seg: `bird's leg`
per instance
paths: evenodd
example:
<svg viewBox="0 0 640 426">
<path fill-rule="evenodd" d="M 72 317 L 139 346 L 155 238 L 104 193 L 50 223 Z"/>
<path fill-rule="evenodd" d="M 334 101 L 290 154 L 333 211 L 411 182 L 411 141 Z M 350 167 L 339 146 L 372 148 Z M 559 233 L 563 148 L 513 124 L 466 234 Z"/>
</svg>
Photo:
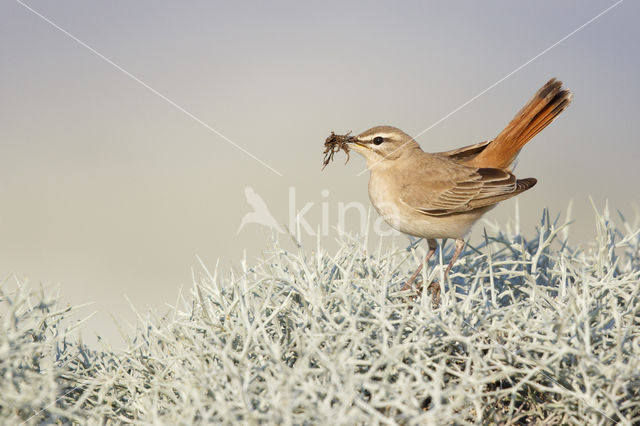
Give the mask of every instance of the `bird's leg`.
<svg viewBox="0 0 640 426">
<path fill-rule="evenodd" d="M 423 263 L 421 263 L 412 275 L 406 282 L 402 288 L 402 290 L 408 290 L 412 288 L 415 280 L 421 271 L 423 267 Z"/>
<path fill-rule="evenodd" d="M 460 239 L 456 239 L 456 247 L 453 255 L 445 271 L 444 280 L 446 281 L 448 274 L 457 260 L 464 248 L 465 244 L 464 240 Z M 439 305 L 440 301 L 440 297 L 441 288 L 438 282 L 434 281 L 428 286 L 428 290 L 432 292 L 432 302 L 435 308 Z"/>
<path fill-rule="evenodd" d="M 460 255 L 463 250 L 465 246 L 465 241 L 461 239 L 457 239 L 456 242 L 456 248 L 452 257 L 448 265 L 444 275 L 444 279 L 446 280 L 448 275 L 454 264 Z"/>
<path fill-rule="evenodd" d="M 424 265 L 429 263 L 428 262 L 435 252 L 437 245 L 436 241 L 432 239 L 427 240 L 429 249 L 424 261 L 419 266 L 402 288 L 402 290 L 407 290 L 412 288 L 414 282 L 420 273 Z M 422 284 L 420 282 L 416 287 L 419 290 Z"/>
</svg>

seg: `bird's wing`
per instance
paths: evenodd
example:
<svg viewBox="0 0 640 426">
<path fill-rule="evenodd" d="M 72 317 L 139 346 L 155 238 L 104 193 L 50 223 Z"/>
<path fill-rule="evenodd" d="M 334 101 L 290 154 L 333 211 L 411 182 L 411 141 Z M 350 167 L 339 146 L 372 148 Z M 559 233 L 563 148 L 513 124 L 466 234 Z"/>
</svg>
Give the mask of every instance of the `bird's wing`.
<svg viewBox="0 0 640 426">
<path fill-rule="evenodd" d="M 476 156 L 486 148 L 493 140 L 489 140 L 460 148 L 453 150 L 437 153 L 440 155 L 451 159 L 458 162 L 462 162 L 470 160 Z"/>
<path fill-rule="evenodd" d="M 405 204 L 421 213 L 432 216 L 440 216 L 464 212 L 491 205 L 515 195 L 533 186 L 537 181 L 532 178 L 517 180 L 512 173 L 500 169 L 484 168 L 474 168 L 450 164 L 448 168 L 434 167 L 426 168 L 413 174 L 413 178 L 406 180 L 406 184 L 401 186 L 400 193 L 400 198 Z"/>
</svg>

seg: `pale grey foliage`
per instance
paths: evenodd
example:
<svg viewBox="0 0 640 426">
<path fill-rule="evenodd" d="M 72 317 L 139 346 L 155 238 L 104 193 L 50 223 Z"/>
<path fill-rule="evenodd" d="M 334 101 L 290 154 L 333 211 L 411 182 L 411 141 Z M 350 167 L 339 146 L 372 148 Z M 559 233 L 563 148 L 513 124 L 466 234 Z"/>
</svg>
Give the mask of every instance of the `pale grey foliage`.
<svg viewBox="0 0 640 426">
<path fill-rule="evenodd" d="M 468 250 L 444 288 L 441 307 L 434 310 L 426 293 L 414 303 L 400 287 L 421 254 L 402 250 L 367 252 L 361 240 L 345 237 L 338 252 L 329 254 L 322 249 L 286 251 L 275 242 L 263 260 L 239 274 L 224 276 L 203 266 L 194 276 L 193 292 L 164 316 L 139 315 L 138 327 L 125 352 L 92 351 L 58 331 L 63 311 L 55 312 L 55 302 L 43 295 L 3 286 L 0 340 L 0 423 L 131 423 L 194 424 L 198 423 L 367 424 L 457 424 L 494 423 L 637 424 L 640 420 L 640 239 L 636 225 L 624 221 L 615 229 L 607 210 L 597 217 L 596 235 L 591 245 L 581 250 L 566 243 L 566 224 L 559 225 L 544 215 L 535 238 L 528 240 L 517 232 L 495 230 L 481 246 Z M 443 268 L 431 266 L 424 277 L 438 280 Z"/>
</svg>

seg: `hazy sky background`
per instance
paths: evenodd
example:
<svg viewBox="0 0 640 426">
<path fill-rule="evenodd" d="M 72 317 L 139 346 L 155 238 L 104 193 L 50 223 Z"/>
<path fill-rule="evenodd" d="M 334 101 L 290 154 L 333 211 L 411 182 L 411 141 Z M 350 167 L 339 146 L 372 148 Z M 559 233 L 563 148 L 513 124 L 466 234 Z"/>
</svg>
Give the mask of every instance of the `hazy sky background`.
<svg viewBox="0 0 640 426">
<path fill-rule="evenodd" d="M 134 317 L 122 296 L 126 293 L 140 310 L 164 308 L 174 302 L 180 286 L 191 287 L 191 268 L 198 268 L 197 254 L 211 267 L 220 259 L 222 272 L 238 266 L 245 252 L 251 264 L 267 246 L 264 227 L 250 223 L 236 236 L 241 218 L 251 209 L 244 198 L 247 185 L 264 199 L 277 221 L 288 223 L 289 187 L 295 187 L 297 208 L 314 201 L 306 220 L 317 227 L 324 202 L 333 216 L 339 202 L 358 201 L 368 206 L 367 175 L 357 176 L 365 164 L 355 153 L 345 167 L 343 154 L 321 173 L 322 143 L 330 131 L 357 133 L 379 124 L 394 125 L 416 135 L 614 3 L 610 1 L 478 2 L 288 2 L 30 1 L 25 3 L 278 171 L 280 177 L 15 1 L 3 0 L 0 9 L 0 276 L 15 274 L 35 286 L 60 284 L 65 303 L 97 302 L 98 315 L 84 328 L 88 341 L 96 332 L 118 344 L 110 313 L 131 321 Z M 493 138 L 542 84 L 555 75 L 576 94 L 572 106 L 523 150 L 516 172 L 519 177 L 538 177 L 539 185 L 519 198 L 524 235 L 533 235 L 543 206 L 558 214 L 574 199 L 574 242 L 589 241 L 595 227 L 588 196 L 632 215 L 638 200 L 639 121 L 640 3 L 627 0 L 417 139 L 426 151 L 445 150 Z M 515 203 L 509 200 L 486 217 L 503 224 L 513 215 Z M 322 240 L 331 251 L 336 232 Z M 407 244 L 407 237 L 396 237 L 397 245 Z M 311 251 L 314 239 L 305 238 Z"/>
</svg>

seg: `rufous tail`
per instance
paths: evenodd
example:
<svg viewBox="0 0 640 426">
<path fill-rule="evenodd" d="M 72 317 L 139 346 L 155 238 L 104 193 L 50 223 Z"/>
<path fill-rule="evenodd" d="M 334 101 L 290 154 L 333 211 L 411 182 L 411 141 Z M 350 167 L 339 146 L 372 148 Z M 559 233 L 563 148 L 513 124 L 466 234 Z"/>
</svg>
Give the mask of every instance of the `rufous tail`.
<svg viewBox="0 0 640 426">
<path fill-rule="evenodd" d="M 562 82 L 553 78 L 547 82 L 519 112 L 499 135 L 480 153 L 464 164 L 475 167 L 508 169 L 514 161 L 522 147 L 537 134 L 548 125 L 563 111 L 567 108 L 573 98 L 570 91 L 562 88 Z"/>
</svg>

